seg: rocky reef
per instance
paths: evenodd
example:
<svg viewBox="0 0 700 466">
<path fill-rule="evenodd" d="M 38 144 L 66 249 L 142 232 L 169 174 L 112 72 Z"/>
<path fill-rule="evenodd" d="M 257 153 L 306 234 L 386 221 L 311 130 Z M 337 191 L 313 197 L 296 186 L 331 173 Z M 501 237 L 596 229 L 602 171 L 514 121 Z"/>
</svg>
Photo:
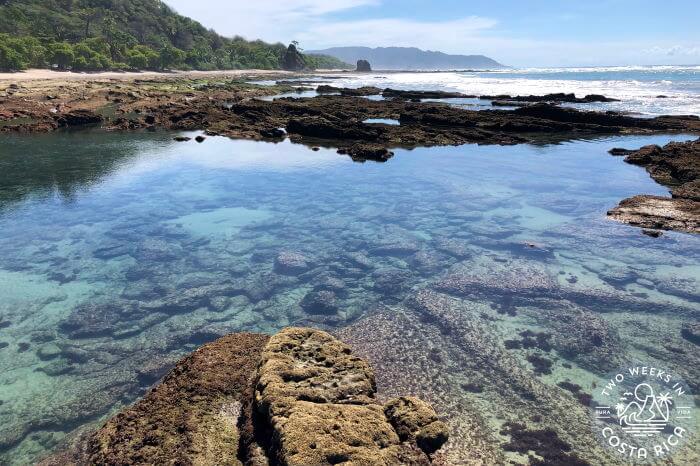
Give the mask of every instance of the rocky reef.
<svg viewBox="0 0 700 466">
<path fill-rule="evenodd" d="M 672 142 L 662 147 L 655 145 L 647 146 L 635 151 L 617 148 L 610 151 L 612 155 L 624 155 L 627 163 L 644 167 L 655 181 L 671 189 L 672 197 L 641 195 L 626 199 L 608 213 L 610 217 L 622 222 L 648 229 L 673 230 L 700 234 L 700 139 L 684 142 Z"/>
<path fill-rule="evenodd" d="M 366 360 L 354 355 L 350 348 L 325 332 L 306 328 L 288 328 L 271 337 L 249 333 L 231 334 L 200 348 L 179 362 L 171 372 L 140 401 L 111 418 L 96 432 L 84 434 L 74 441 L 72 447 L 43 461 L 44 466 L 64 464 L 198 464 L 314 466 L 344 463 L 382 465 L 430 465 L 434 454 L 448 439 L 447 427 L 428 404 L 415 397 L 398 397 L 382 405 L 376 401 L 376 387 L 374 371 Z"/>
</svg>

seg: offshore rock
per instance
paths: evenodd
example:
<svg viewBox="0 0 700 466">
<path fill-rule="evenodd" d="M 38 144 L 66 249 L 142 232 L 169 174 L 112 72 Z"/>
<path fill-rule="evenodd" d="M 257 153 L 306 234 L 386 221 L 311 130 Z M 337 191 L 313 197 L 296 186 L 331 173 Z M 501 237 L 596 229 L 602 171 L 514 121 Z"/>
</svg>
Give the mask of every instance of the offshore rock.
<svg viewBox="0 0 700 466">
<path fill-rule="evenodd" d="M 290 44 L 287 49 L 281 60 L 281 65 L 283 70 L 290 71 L 300 71 L 306 69 L 306 64 L 304 60 L 303 56 L 298 50 L 294 44 Z"/>
<path fill-rule="evenodd" d="M 390 465 L 399 464 L 430 464 L 430 458 L 412 443 L 402 443 L 401 437 L 385 414 L 386 409 L 374 401 L 376 389 L 373 370 L 366 361 L 353 355 L 351 349 L 327 333 L 310 329 L 289 328 L 272 337 L 263 352 L 255 384 L 254 409 L 260 417 L 261 428 L 269 429 L 267 450 L 274 463 L 287 465 L 356 464 Z M 437 419 L 433 409 L 420 404 L 420 415 L 411 416 L 417 409 L 389 410 L 396 425 L 407 427 L 416 438 L 421 434 L 428 451 L 446 441 L 446 432 L 438 422 L 433 429 L 428 426 Z"/>
<path fill-rule="evenodd" d="M 372 70 L 371 66 L 369 62 L 369 61 L 361 59 L 357 61 L 356 70 L 356 71 L 361 72 L 371 72 Z"/>
</svg>

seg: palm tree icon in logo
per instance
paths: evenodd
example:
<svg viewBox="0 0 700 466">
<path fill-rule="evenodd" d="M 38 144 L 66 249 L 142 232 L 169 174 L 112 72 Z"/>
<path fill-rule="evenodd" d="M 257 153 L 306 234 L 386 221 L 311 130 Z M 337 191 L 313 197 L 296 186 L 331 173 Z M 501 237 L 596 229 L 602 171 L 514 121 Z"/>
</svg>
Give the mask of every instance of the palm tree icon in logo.
<svg viewBox="0 0 700 466">
<path fill-rule="evenodd" d="M 640 383 L 635 388 L 634 393 L 627 392 L 620 398 L 620 402 L 616 406 L 617 416 L 621 425 L 623 430 L 635 436 L 651 436 L 664 430 L 669 420 L 670 408 L 673 402 L 672 397 L 669 392 L 662 394 L 656 395 L 651 385 L 646 383 Z M 632 401 L 627 401 L 632 397 Z"/>
</svg>

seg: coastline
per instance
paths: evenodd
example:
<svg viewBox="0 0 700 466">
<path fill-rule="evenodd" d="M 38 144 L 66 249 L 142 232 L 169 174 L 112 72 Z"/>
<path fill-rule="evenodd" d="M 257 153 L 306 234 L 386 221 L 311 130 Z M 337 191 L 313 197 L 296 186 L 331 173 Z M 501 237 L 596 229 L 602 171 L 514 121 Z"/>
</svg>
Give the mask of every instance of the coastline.
<svg viewBox="0 0 700 466">
<path fill-rule="evenodd" d="M 114 79 L 117 80 L 121 79 L 126 80 L 142 78 L 163 77 L 189 77 L 224 76 L 239 77 L 251 75 L 293 75 L 298 73 L 281 70 L 227 70 L 205 71 L 183 71 L 161 72 L 150 71 L 130 72 L 119 72 L 115 71 L 90 73 L 86 72 L 58 71 L 46 69 L 30 69 L 28 70 L 19 72 L 5 73 L 0 72 L 0 81 L 18 81 L 53 80 L 61 81 Z"/>
</svg>

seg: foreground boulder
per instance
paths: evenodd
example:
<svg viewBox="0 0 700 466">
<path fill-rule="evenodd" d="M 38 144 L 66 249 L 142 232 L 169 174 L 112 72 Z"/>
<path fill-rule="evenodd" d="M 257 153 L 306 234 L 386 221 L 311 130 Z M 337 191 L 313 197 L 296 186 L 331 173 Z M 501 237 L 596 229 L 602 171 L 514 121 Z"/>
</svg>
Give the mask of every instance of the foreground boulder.
<svg viewBox="0 0 700 466">
<path fill-rule="evenodd" d="M 260 422 L 256 430 L 267 429 L 269 442 L 267 449 L 273 462 L 298 466 L 342 463 L 382 465 L 407 464 L 430 464 L 429 454 L 441 447 L 447 440 L 447 429 L 430 406 L 417 399 L 408 398 L 390 401 L 383 407 L 375 401 L 376 386 L 373 370 L 365 360 L 353 355 L 350 348 L 325 332 L 302 328 L 289 328 L 272 337 L 264 349 L 255 384 L 254 410 Z"/>
<path fill-rule="evenodd" d="M 229 335 L 202 347 L 178 363 L 166 377 L 140 401 L 113 417 L 98 431 L 84 435 L 76 441 L 71 449 L 44 460 L 42 465 L 135 464 L 265 465 L 271 464 L 309 466 L 345 463 L 375 465 L 431 465 L 431 455 L 447 441 L 447 428 L 428 404 L 416 398 L 402 397 L 382 405 L 375 401 L 376 386 L 373 370 L 365 360 L 353 355 L 350 348 L 325 332 L 304 328 L 289 328 L 274 336 L 244 333 Z"/>
</svg>

